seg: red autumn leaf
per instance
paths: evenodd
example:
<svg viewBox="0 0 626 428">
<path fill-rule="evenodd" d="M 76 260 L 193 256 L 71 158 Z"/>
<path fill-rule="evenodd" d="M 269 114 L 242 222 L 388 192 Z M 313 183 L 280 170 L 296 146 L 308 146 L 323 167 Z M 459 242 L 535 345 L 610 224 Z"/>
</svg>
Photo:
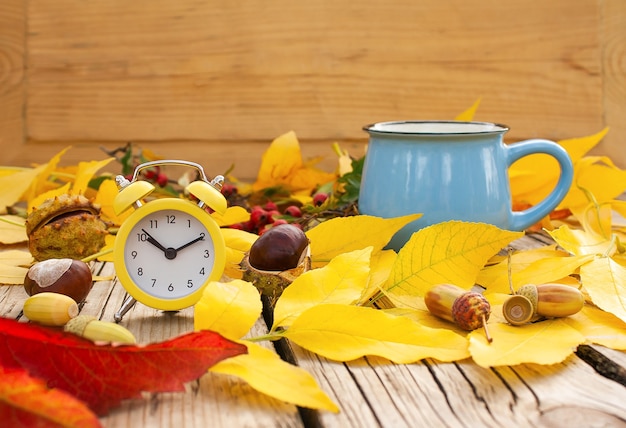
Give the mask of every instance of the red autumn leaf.
<svg viewBox="0 0 626 428">
<path fill-rule="evenodd" d="M 88 428 L 94 428 L 101 427 L 99 419 L 86 405 L 69 394 L 57 389 L 49 389 L 42 380 L 31 377 L 26 371 L 19 369 L 5 369 L 0 366 L 0 420 L 3 426 L 24 427 L 36 426 L 41 427 Z"/>
<path fill-rule="evenodd" d="M 46 381 L 49 387 L 62 389 L 83 401 L 98 415 L 104 415 L 124 399 L 141 397 L 141 392 L 167 392 L 184 390 L 184 383 L 196 379 L 206 372 L 209 367 L 224 359 L 247 352 L 246 346 L 231 341 L 214 332 L 204 331 L 186 334 L 163 342 L 140 346 L 97 345 L 80 337 L 51 328 L 18 322 L 10 319 L 0 318 L 0 365 L 9 368 L 23 368 L 32 375 Z"/>
</svg>

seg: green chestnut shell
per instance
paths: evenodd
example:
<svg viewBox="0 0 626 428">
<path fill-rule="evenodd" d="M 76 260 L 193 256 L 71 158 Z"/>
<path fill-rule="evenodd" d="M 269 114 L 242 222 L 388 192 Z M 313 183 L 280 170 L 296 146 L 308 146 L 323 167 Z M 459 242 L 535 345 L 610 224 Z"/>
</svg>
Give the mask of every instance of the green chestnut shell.
<svg viewBox="0 0 626 428">
<path fill-rule="evenodd" d="M 81 195 L 69 195 L 65 194 L 47 200 L 33 210 L 29 215 L 26 221 L 26 230 L 29 240 L 29 250 L 36 261 L 67 258 L 74 259 L 81 259 L 98 252 L 105 244 L 105 237 L 108 233 L 106 223 L 100 219 L 100 207 L 91 203 L 88 199 Z"/>
</svg>

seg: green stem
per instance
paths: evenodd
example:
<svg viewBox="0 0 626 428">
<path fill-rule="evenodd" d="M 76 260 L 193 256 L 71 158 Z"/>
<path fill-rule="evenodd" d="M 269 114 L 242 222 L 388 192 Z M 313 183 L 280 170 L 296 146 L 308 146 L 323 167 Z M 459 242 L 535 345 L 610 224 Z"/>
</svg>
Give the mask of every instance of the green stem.
<svg viewBox="0 0 626 428">
<path fill-rule="evenodd" d="M 249 338 L 245 338 L 245 340 L 252 342 L 271 341 L 275 341 L 280 339 L 284 337 L 284 334 L 285 330 L 275 332 L 271 332 L 267 334 L 255 337 Z"/>
<path fill-rule="evenodd" d="M 611 244 L 609 245 L 607 249 L 602 256 L 604 258 L 605 258 L 609 257 L 610 253 L 612 250 L 617 244 L 617 236 L 614 234 L 612 234 L 611 237 Z"/>
<path fill-rule="evenodd" d="M 87 263 L 96 259 L 99 257 L 110 253 L 114 251 L 112 250 L 114 249 L 111 248 L 107 249 L 91 255 L 80 260 L 82 261 L 86 263 Z"/>
<path fill-rule="evenodd" d="M 25 223 L 18 223 L 0 216 L 0 221 L 16 226 L 26 228 Z"/>
</svg>

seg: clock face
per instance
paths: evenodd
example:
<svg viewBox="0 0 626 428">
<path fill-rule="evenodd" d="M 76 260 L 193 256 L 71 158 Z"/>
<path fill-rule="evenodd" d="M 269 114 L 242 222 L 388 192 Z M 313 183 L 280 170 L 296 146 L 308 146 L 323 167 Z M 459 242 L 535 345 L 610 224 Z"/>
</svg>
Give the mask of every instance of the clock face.
<svg viewBox="0 0 626 428">
<path fill-rule="evenodd" d="M 123 251 L 124 268 L 129 278 L 141 292 L 158 299 L 170 300 L 175 299 L 182 299 L 198 291 L 212 278 L 216 260 L 214 236 L 215 231 L 210 228 L 205 219 L 201 221 L 202 216 L 209 216 L 205 211 L 193 206 L 199 212 L 192 215 L 189 210 L 167 209 L 151 210 L 137 220 L 128 231 L 124 231 L 125 241 Z M 147 207 L 159 201 L 149 202 Z"/>
</svg>

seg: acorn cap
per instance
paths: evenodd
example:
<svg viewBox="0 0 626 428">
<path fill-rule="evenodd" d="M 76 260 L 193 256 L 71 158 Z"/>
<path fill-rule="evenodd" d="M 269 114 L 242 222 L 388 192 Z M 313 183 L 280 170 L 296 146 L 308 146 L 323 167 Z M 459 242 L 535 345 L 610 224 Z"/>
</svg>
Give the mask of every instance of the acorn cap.
<svg viewBox="0 0 626 428">
<path fill-rule="evenodd" d="M 537 314 L 538 300 L 538 291 L 537 287 L 533 284 L 526 284 L 518 289 L 517 294 L 526 297 L 530 302 L 532 306 L 533 310 L 533 316 Z"/>
<path fill-rule="evenodd" d="M 504 303 L 502 308 L 505 319 L 512 325 L 520 325 L 528 323 L 533 318 L 535 311 L 531 301 L 526 296 L 517 294 L 509 297 Z"/>
</svg>

